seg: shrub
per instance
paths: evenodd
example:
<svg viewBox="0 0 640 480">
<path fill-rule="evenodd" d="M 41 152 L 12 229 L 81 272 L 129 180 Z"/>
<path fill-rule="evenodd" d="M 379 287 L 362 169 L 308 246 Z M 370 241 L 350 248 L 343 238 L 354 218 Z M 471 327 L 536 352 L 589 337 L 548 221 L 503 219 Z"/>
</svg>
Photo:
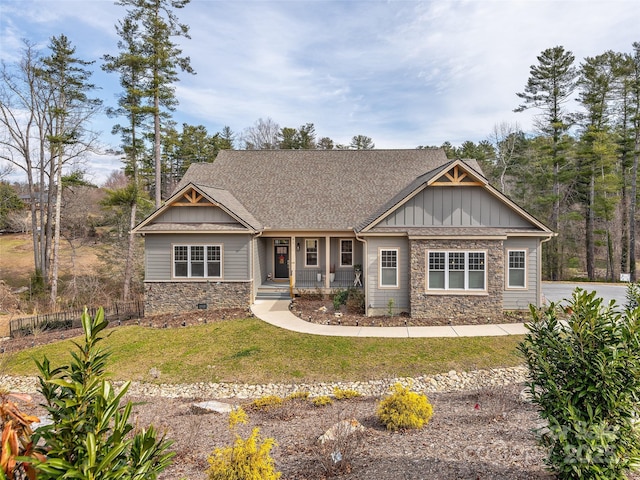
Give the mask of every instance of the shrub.
<svg viewBox="0 0 640 480">
<path fill-rule="evenodd" d="M 415 392 L 397 382 L 392 388 L 391 394 L 380 402 L 377 412 L 378 417 L 388 430 L 409 429 L 419 429 L 428 423 L 433 414 L 433 408 L 426 395 Z"/>
<path fill-rule="evenodd" d="M 270 395 L 255 399 L 249 404 L 249 408 L 254 410 L 267 411 L 273 408 L 279 407 L 283 404 L 284 400 L 283 398 L 274 395 Z"/>
<path fill-rule="evenodd" d="M 352 287 L 348 289 L 348 294 L 346 302 L 347 312 L 355 314 L 364 314 L 365 310 L 365 296 L 363 290 L 356 288 Z"/>
<path fill-rule="evenodd" d="M 173 454 L 166 452 L 171 444 L 163 438 L 158 439 L 154 427 L 133 431 L 134 427 L 128 421 L 132 408 L 131 401 L 122 407 L 120 403 L 128 388 L 127 382 L 117 394 L 110 383 L 105 380 L 105 367 L 109 354 L 97 347 L 102 338 L 98 334 L 106 328 L 108 322 L 104 319 L 104 312 L 101 307 L 93 320 L 85 310 L 81 318 L 84 332 L 84 344 L 76 344 L 78 352 L 72 352 L 72 359 L 69 364 L 52 369 L 46 356 L 41 363 L 36 361 L 39 371 L 40 392 L 45 400 L 45 407 L 54 423 L 37 428 L 32 437 L 35 446 L 44 441 L 42 453 L 46 455 L 46 461 L 33 461 L 40 480 L 67 478 L 113 480 L 155 479 L 159 473 L 167 467 Z"/>
<path fill-rule="evenodd" d="M 576 289 L 569 307 L 565 309 L 566 319 L 559 321 L 557 305 L 552 304 L 542 312 L 531 307 L 533 320 L 528 326 L 529 332 L 519 347 L 529 368 L 529 388 L 532 400 L 539 408 L 541 417 L 547 421 L 548 429 L 540 438 L 541 444 L 547 448 L 546 464 L 562 479 L 584 478 L 613 480 L 626 478 L 626 472 L 640 463 L 640 440 L 637 421 L 640 385 L 640 309 L 617 312 L 613 303 L 604 308 L 600 298 L 595 298 L 595 293 Z"/>
<path fill-rule="evenodd" d="M 288 395 L 285 399 L 286 400 L 304 400 L 308 399 L 310 395 L 310 391 L 297 391 Z"/>
<path fill-rule="evenodd" d="M 333 401 L 329 396 L 319 396 L 314 398 L 313 397 L 312 403 L 314 406 L 319 407 L 330 405 L 334 402 Z"/>
<path fill-rule="evenodd" d="M 352 389 L 341 389 L 337 387 L 335 387 L 333 391 L 333 395 L 337 400 L 341 400 L 359 397 L 362 395 L 360 393 Z"/>
<path fill-rule="evenodd" d="M 334 310 L 339 311 L 341 306 L 342 305 L 346 303 L 349 294 L 349 290 L 339 290 L 334 293 L 333 298 L 333 300 L 332 298 Z"/>
<path fill-rule="evenodd" d="M 0 458 L 0 479 L 21 479 L 26 478 L 35 479 L 36 472 L 34 468 L 25 457 L 33 457 L 40 460 L 44 460 L 44 456 L 34 451 L 34 444 L 32 440 L 32 433 L 31 424 L 39 421 L 38 417 L 29 415 L 22 411 L 16 402 L 10 399 L 10 396 L 18 400 L 30 402 L 32 397 L 25 394 L 9 393 L 5 391 L 0 391 L 0 429 L 2 440 L 0 444 L 0 450 L 2 454 Z"/>
<path fill-rule="evenodd" d="M 635 283 L 630 283 L 627 285 L 626 296 L 627 303 L 625 305 L 628 310 L 632 310 L 639 306 L 640 306 L 640 281 Z"/>
<path fill-rule="evenodd" d="M 248 438 L 244 439 L 237 433 L 239 423 L 247 423 L 246 414 L 240 407 L 230 413 L 229 420 L 229 429 L 236 437 L 233 446 L 221 448 L 216 448 L 208 459 L 210 466 L 206 473 L 210 480 L 278 480 L 282 474 L 276 471 L 274 461 L 270 455 L 271 450 L 276 444 L 274 438 L 261 439 L 258 426 L 254 428 Z"/>
</svg>

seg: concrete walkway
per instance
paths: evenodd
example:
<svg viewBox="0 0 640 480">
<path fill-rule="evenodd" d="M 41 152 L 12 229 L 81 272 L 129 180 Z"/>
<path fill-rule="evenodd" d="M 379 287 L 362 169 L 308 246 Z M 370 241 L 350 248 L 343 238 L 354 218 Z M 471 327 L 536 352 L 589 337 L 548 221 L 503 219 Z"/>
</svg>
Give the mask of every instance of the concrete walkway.
<svg viewBox="0 0 640 480">
<path fill-rule="evenodd" d="M 292 314 L 289 310 L 290 300 L 261 300 L 252 305 L 251 309 L 255 316 L 268 323 L 281 328 L 301 333 L 331 336 L 406 338 L 431 337 L 461 337 L 518 335 L 528 333 L 523 323 L 452 326 L 420 326 L 386 327 L 348 326 L 324 325 L 307 322 Z"/>
</svg>

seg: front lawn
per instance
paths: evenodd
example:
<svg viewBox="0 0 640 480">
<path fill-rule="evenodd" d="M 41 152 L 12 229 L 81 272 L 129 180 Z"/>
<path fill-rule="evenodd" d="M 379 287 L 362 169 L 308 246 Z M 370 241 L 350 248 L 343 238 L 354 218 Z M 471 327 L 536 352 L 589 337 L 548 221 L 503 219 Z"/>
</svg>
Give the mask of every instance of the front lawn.
<svg viewBox="0 0 640 480">
<path fill-rule="evenodd" d="M 113 352 L 108 366 L 112 379 L 147 381 L 166 383 L 233 382 L 262 384 L 271 382 L 286 383 L 352 381 L 433 374 L 455 370 L 462 371 L 519 365 L 523 363 L 515 349 L 523 336 L 448 338 L 406 338 L 396 339 L 333 337 L 301 334 L 280 329 L 256 319 L 240 319 L 188 327 L 161 329 L 138 326 L 124 326 L 108 330 L 109 335 L 102 344 Z M 38 375 L 33 358 L 41 359 L 45 354 L 54 366 L 66 362 L 72 346 L 70 339 L 13 353 L 3 368 L 4 373 L 15 375 Z M 157 379 L 149 373 L 152 369 L 161 373 Z"/>
</svg>

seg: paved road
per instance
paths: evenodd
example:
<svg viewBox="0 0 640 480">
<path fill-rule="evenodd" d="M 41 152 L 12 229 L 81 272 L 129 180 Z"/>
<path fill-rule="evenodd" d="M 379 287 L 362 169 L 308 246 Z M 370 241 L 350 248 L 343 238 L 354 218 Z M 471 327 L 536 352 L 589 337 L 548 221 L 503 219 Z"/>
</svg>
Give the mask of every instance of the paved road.
<svg viewBox="0 0 640 480">
<path fill-rule="evenodd" d="M 611 300 L 615 300 L 618 305 L 624 306 L 626 302 L 626 284 L 583 283 L 578 282 L 574 283 L 562 282 L 543 282 L 542 286 L 543 294 L 548 302 L 565 303 L 565 299 L 570 299 L 575 288 L 579 287 L 589 292 L 595 290 L 598 296 L 603 298 L 606 305 Z"/>
</svg>

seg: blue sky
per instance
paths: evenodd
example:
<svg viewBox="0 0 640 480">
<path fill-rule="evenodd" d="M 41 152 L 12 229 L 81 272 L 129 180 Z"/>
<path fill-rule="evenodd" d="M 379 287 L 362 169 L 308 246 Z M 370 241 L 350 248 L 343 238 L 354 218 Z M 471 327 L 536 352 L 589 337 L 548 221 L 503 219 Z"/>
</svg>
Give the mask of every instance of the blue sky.
<svg viewBox="0 0 640 480">
<path fill-rule="evenodd" d="M 184 54 L 189 56 L 196 75 L 182 75 L 176 89 L 179 105 L 173 116 L 178 123 L 203 124 L 212 135 L 226 125 L 238 134 L 261 118 L 271 118 L 282 127 L 295 127 L 314 122 L 318 137 L 326 136 L 346 145 L 355 134 L 371 136 L 377 148 L 402 148 L 487 139 L 496 124 L 517 122 L 526 131 L 532 131 L 532 112 L 513 113 L 536 57 L 543 50 L 560 44 L 575 54 L 577 62 L 608 50 L 630 52 L 633 41 L 639 41 L 640 7 L 637 0 L 417 1 L 298 1 L 194 0 L 178 13 L 180 21 L 189 25 L 191 38 L 179 40 Z M 117 54 L 115 24 L 126 12 L 111 0 L 0 0 L 0 58 L 7 62 L 19 60 L 23 37 L 46 48 L 50 37 L 64 33 L 77 48 L 78 57 L 96 61 L 94 80 L 106 105 L 114 105 L 119 80 L 99 70 L 102 54 Z M 97 184 L 122 165 L 117 157 L 91 157 L 89 170 Z M 95 120 L 94 128 L 103 132 L 103 146 L 117 148 L 119 139 L 109 133 L 115 120 L 103 117 Z"/>
</svg>

